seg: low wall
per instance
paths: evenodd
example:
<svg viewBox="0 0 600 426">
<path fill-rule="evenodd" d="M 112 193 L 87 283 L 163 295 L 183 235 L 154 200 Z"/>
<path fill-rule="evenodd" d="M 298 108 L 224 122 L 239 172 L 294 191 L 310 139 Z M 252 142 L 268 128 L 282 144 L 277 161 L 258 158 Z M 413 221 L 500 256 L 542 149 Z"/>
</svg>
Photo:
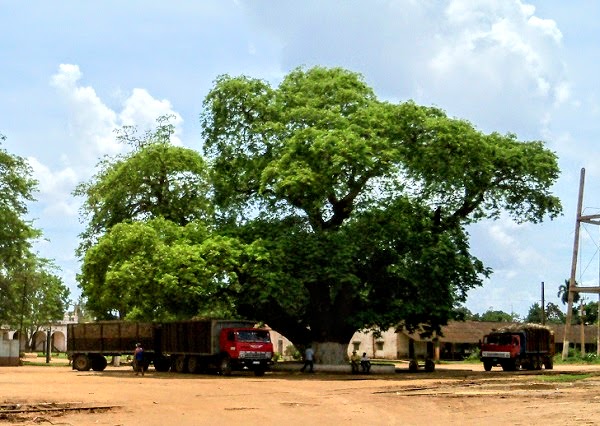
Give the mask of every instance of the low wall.
<svg viewBox="0 0 600 426">
<path fill-rule="evenodd" d="M 352 374 L 350 364 L 344 365 L 322 364 L 314 364 L 314 372 L 336 373 L 345 374 Z M 304 363 L 282 362 L 274 364 L 271 369 L 273 371 L 300 371 Z M 391 364 L 382 365 L 376 364 L 371 364 L 370 374 L 395 374 L 395 366 Z"/>
<path fill-rule="evenodd" d="M 6 340 L 0 339 L 0 366 L 17 366 L 20 364 L 19 351 L 19 342 L 16 340 Z"/>
</svg>

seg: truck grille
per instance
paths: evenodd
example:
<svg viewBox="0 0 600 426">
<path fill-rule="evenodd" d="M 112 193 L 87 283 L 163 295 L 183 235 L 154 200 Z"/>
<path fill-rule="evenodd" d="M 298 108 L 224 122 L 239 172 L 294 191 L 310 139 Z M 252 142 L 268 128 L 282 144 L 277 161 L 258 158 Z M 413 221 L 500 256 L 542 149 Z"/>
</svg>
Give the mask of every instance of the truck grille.
<svg viewBox="0 0 600 426">
<path fill-rule="evenodd" d="M 272 353 L 270 352 L 245 351 L 240 351 L 239 354 L 239 358 L 242 359 L 269 359 L 272 357 Z"/>
</svg>

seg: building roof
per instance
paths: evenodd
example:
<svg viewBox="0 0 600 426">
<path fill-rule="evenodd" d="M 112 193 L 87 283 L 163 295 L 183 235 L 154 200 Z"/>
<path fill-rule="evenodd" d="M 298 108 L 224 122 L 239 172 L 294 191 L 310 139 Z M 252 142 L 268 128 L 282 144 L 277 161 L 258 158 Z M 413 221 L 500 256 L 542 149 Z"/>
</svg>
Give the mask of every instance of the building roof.
<svg viewBox="0 0 600 426">
<path fill-rule="evenodd" d="M 511 325 L 516 325 L 517 323 L 500 322 L 458 321 L 452 321 L 447 325 L 442 327 L 442 335 L 438 337 L 440 342 L 451 343 L 467 343 L 476 344 L 482 339 L 484 335 L 496 330 Z M 597 342 L 598 330 L 598 325 L 586 325 L 584 329 L 586 343 L 593 344 Z M 564 335 L 565 324 L 547 324 L 547 326 L 553 330 L 556 343 L 562 342 Z M 574 343 L 581 343 L 581 326 L 577 325 L 571 325 L 569 332 L 569 342 Z M 412 334 L 405 332 L 403 333 L 416 341 L 430 341 L 432 338 L 421 338 L 418 333 Z"/>
</svg>

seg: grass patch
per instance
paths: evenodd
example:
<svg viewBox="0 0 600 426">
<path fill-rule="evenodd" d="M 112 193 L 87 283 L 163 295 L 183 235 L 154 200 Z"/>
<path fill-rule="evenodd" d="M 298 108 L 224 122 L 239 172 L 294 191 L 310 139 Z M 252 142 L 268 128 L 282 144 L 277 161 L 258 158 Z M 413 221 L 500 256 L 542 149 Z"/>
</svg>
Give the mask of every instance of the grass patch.
<svg viewBox="0 0 600 426">
<path fill-rule="evenodd" d="M 573 349 L 569 349 L 569 353 L 567 359 L 565 360 L 562 359 L 562 353 L 557 353 L 553 359 L 554 365 L 558 365 L 571 364 L 581 365 L 600 364 L 600 359 L 595 352 L 589 352 L 582 356 L 580 352 Z"/>
<path fill-rule="evenodd" d="M 48 363 L 40 361 L 22 361 L 22 365 L 25 366 L 34 366 L 55 367 L 61 367 L 63 368 L 68 365 L 65 363 Z"/>
<path fill-rule="evenodd" d="M 560 374 L 556 375 L 543 375 L 536 378 L 542 381 L 549 382 L 558 382 L 563 383 L 568 382 L 572 382 L 585 379 L 592 376 L 590 374 Z"/>
</svg>

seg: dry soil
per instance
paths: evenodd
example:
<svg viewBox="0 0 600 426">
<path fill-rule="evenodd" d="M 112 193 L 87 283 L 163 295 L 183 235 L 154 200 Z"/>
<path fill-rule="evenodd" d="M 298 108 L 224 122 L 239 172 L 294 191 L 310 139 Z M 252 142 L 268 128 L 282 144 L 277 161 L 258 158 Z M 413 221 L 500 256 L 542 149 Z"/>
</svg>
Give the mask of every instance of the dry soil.
<svg viewBox="0 0 600 426">
<path fill-rule="evenodd" d="M 109 367 L 103 372 L 78 372 L 65 365 L 53 364 L 49 366 L 0 367 L 0 422 L 7 424 L 102 425 L 262 425 L 424 425 L 600 425 L 600 366 L 556 366 L 554 370 L 530 372 L 484 372 L 481 365 L 439 365 L 434 373 L 414 373 L 402 372 L 391 375 L 354 376 L 349 374 L 328 374 L 320 372 L 305 374 L 296 371 L 267 373 L 263 378 L 240 372 L 230 377 L 149 372 L 144 377 L 136 376 L 128 366 Z"/>
</svg>

